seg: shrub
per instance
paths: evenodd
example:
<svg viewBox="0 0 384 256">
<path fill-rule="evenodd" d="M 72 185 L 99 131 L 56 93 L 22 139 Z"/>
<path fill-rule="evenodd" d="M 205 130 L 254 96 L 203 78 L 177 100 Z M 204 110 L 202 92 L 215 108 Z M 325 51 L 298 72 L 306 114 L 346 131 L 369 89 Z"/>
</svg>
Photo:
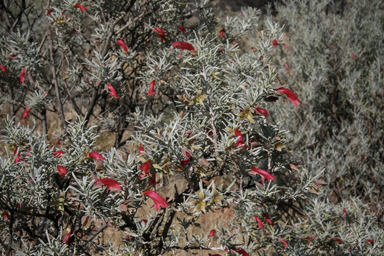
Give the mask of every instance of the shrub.
<svg viewBox="0 0 384 256">
<path fill-rule="evenodd" d="M 280 79 L 294 89 L 305 107 L 295 109 L 283 108 L 278 104 L 274 109 L 278 115 L 291 116 L 281 120 L 281 125 L 291 131 L 292 148 L 299 149 L 294 152 L 295 158 L 305 164 L 310 172 L 316 172 L 319 166 L 324 166 L 326 178 L 330 185 L 326 190 L 326 196 L 331 197 L 334 202 L 339 202 L 352 196 L 361 198 L 368 202 L 379 202 L 382 198 L 383 176 L 384 153 L 382 144 L 383 132 L 383 89 L 382 66 L 384 62 L 383 56 L 383 3 L 379 1 L 373 3 L 369 1 L 351 1 L 339 6 L 333 1 L 288 1 L 277 7 L 280 19 L 286 23 L 285 30 L 290 41 L 289 50 L 276 49 L 275 53 L 282 69 L 286 63 L 290 69 L 281 73 Z"/>
</svg>

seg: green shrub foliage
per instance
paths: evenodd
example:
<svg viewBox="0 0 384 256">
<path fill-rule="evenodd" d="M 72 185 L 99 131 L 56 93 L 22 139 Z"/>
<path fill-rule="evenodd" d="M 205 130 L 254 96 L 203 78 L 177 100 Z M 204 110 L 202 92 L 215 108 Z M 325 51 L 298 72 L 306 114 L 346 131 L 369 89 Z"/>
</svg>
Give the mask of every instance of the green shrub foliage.
<svg viewBox="0 0 384 256">
<path fill-rule="evenodd" d="M 373 70 L 380 67 L 380 33 L 370 27 L 372 42 L 359 46 L 360 34 L 355 33 L 354 59 L 345 57 L 339 66 L 340 49 L 319 59 L 316 51 L 330 51 L 346 38 L 335 36 L 318 44 L 312 41 L 322 38 L 308 33 L 308 40 L 297 40 L 305 34 L 283 36 L 283 27 L 270 18 L 261 20 L 259 11 L 249 8 L 233 16 L 220 20 L 208 0 L 193 4 L 171 0 L 115 1 L 92 1 L 80 3 L 70 1 L 47 1 L 41 8 L 30 3 L 2 5 L 5 22 L 2 28 L 1 76 L 2 104 L 14 117 L 5 117 L 1 129 L 5 152 L 0 158 L 0 211 L 0 249 L 6 255 L 176 255 L 182 252 L 200 251 L 200 255 L 265 255 L 273 253 L 291 255 L 383 255 L 383 230 L 380 204 L 367 204 L 367 197 L 380 198 L 367 180 L 368 170 L 358 178 L 351 153 L 362 163 L 362 147 L 339 151 L 343 144 L 339 142 L 331 144 L 331 129 L 343 140 L 354 142 L 358 139 L 371 150 L 375 150 L 374 138 L 363 141 L 379 129 L 372 120 L 374 114 L 367 107 L 380 99 L 377 91 L 381 73 Z M 296 29 L 284 18 L 288 29 L 305 30 L 304 22 L 318 26 L 318 21 L 311 21 L 312 10 L 308 13 L 285 11 L 290 9 L 318 6 L 310 2 L 289 2 L 280 14 L 301 17 Z M 208 227 L 199 224 L 209 214 L 220 214 L 224 209 L 233 212 L 231 219 Z M 105 130 L 115 133 L 115 146 L 103 153 L 95 139 Z M 62 128 L 56 134 L 48 134 L 49 111 L 62 120 Z M 331 202 L 339 184 L 348 192 L 355 181 L 354 193 L 347 197 L 342 193 L 338 205 Z M 325 4 L 319 10 L 320 20 L 345 15 L 359 5 L 353 3 L 342 15 L 324 11 Z M 323 80 L 319 75 L 319 64 L 327 78 L 321 96 L 310 85 Z M 107 241 L 103 238 L 108 226 L 122 234 L 117 241 Z M 380 159 L 364 166 L 377 176 L 375 182 L 380 182 Z M 292 54 L 292 75 L 282 72 L 279 60 L 290 60 Z M 135 132 L 123 148 L 123 134 L 131 125 Z M 319 111 L 328 103 L 338 104 L 328 116 Z M 66 120 L 69 109 L 79 115 L 75 121 Z M 341 95 L 353 96 L 343 87 L 355 89 L 354 100 L 346 99 Z M 367 159 L 377 157 L 382 151 L 370 153 L 366 150 Z M 24 120 L 29 118 L 30 126 L 20 124 L 22 112 Z M 375 53 L 364 49 L 377 42 Z M 293 136 L 282 128 L 295 126 Z M 316 124 L 329 136 L 318 137 L 321 133 Z M 301 56 L 295 52 L 296 47 L 304 49 Z M 331 168 L 328 160 L 338 158 Z M 367 125 L 356 131 L 359 122 Z M 329 118 L 329 123 L 321 123 L 322 118 Z M 332 90 L 338 98 L 329 98 Z M 182 186 L 171 183 L 176 178 Z M 333 145 L 334 151 L 322 148 Z M 337 171 L 339 181 L 332 178 Z M 321 158 L 324 152 L 329 159 Z M 313 135 L 302 135 L 304 131 Z"/>
</svg>

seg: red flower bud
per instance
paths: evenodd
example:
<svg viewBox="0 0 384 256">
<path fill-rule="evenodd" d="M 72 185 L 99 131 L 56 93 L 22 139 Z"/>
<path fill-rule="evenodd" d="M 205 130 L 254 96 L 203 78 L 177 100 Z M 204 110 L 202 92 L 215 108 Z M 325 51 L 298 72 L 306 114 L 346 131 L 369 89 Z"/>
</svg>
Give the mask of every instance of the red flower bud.
<svg viewBox="0 0 384 256">
<path fill-rule="evenodd" d="M 234 250 L 235 251 L 239 254 L 243 256 L 249 256 L 249 254 L 243 249 L 239 247 L 235 247 Z"/>
<path fill-rule="evenodd" d="M 274 89 L 274 90 L 277 95 L 281 95 L 285 94 L 288 98 L 296 107 L 298 106 L 298 102 L 302 103 L 292 91 L 288 89 L 283 87 L 278 87 L 280 88 Z"/>
<path fill-rule="evenodd" d="M 110 96 L 117 98 L 119 98 L 119 97 L 116 91 L 113 86 L 109 84 L 107 85 L 109 90 L 110 90 Z"/>
<path fill-rule="evenodd" d="M 221 37 L 225 38 L 225 35 L 226 29 L 223 28 L 220 32 L 219 35 L 219 39 Z"/>
<path fill-rule="evenodd" d="M 261 220 L 256 216 L 253 216 L 253 218 L 256 222 L 257 220 L 258 225 L 260 229 L 263 229 L 263 224 Z"/>
<path fill-rule="evenodd" d="M 142 153 L 144 150 L 142 145 L 139 145 L 139 154 L 137 155 L 141 155 L 144 153 Z"/>
<path fill-rule="evenodd" d="M 153 191 L 149 190 L 146 191 L 142 193 L 147 196 L 153 200 L 154 204 L 155 207 L 157 211 L 160 209 L 160 206 L 167 208 L 168 206 L 168 204 L 160 195 Z"/>
<path fill-rule="evenodd" d="M 245 148 L 243 137 L 241 132 L 237 130 L 235 132 L 235 136 L 238 138 L 234 146 L 236 147 L 240 147 L 239 146 L 243 148 Z"/>
<path fill-rule="evenodd" d="M 277 240 L 283 243 L 283 247 L 286 248 L 289 246 L 287 242 L 283 239 L 279 237 L 278 236 Z"/>
<path fill-rule="evenodd" d="M 180 49 L 179 59 L 181 59 L 181 56 L 182 50 L 188 50 L 192 53 L 196 53 L 195 49 L 194 48 L 191 44 L 184 42 L 175 42 L 171 44 L 175 47 L 175 48 Z"/>
<path fill-rule="evenodd" d="M 341 239 L 337 238 L 332 238 L 332 240 L 340 244 L 344 243 L 343 242 Z"/>
<path fill-rule="evenodd" d="M 62 240 L 62 243 L 66 243 L 65 244 L 69 245 L 71 238 L 71 232 L 69 231 L 64 237 Z"/>
<path fill-rule="evenodd" d="M 3 219 L 5 220 L 9 220 L 9 216 L 8 215 L 4 210 L 3 215 Z"/>
<path fill-rule="evenodd" d="M 125 53 L 129 52 L 128 51 L 128 49 L 126 45 L 123 40 L 119 39 L 116 44 L 120 46 L 124 49 Z"/>
<path fill-rule="evenodd" d="M 166 37 L 163 30 L 157 27 L 155 27 L 154 30 L 160 34 L 156 34 L 156 36 L 160 38 L 162 43 L 164 43 L 166 41 L 165 37 Z"/>
<path fill-rule="evenodd" d="M 152 95 L 156 94 L 155 89 L 154 91 L 155 81 L 154 79 L 150 84 L 149 91 L 148 92 L 148 96 L 154 96 Z"/>
<path fill-rule="evenodd" d="M 82 11 L 80 12 L 83 13 L 83 11 L 87 11 L 87 10 L 83 5 L 77 4 L 73 7 L 78 8 Z"/>
<path fill-rule="evenodd" d="M 9 70 L 5 67 L 6 66 L 1 65 L 0 64 L 0 68 L 4 74 L 5 73 Z"/>
<path fill-rule="evenodd" d="M 18 59 L 17 55 L 15 54 L 9 54 L 9 56 L 8 54 L 6 58 L 11 59 Z"/>
<path fill-rule="evenodd" d="M 182 31 L 186 36 L 186 31 L 184 27 L 180 25 L 178 27 L 180 31 Z"/>
<path fill-rule="evenodd" d="M 60 158 L 61 158 L 64 153 L 65 155 L 65 152 L 61 151 L 55 151 L 55 153 L 54 151 L 52 155 L 57 157 Z"/>
<path fill-rule="evenodd" d="M 151 178 L 152 176 L 150 173 L 151 165 L 152 167 L 151 160 L 149 160 L 147 161 L 143 164 L 139 166 L 138 167 L 139 170 L 143 170 L 142 171 L 140 175 L 140 180 L 144 179 L 146 175 L 150 176 Z"/>
<path fill-rule="evenodd" d="M 265 117 L 269 116 L 269 112 L 265 109 L 261 108 L 256 108 L 256 112 L 260 114 L 265 116 Z"/>
<path fill-rule="evenodd" d="M 102 157 L 102 155 L 97 152 L 91 152 L 86 155 L 90 158 L 93 158 L 95 160 L 99 160 L 104 161 L 105 159 L 106 158 Z"/>
<path fill-rule="evenodd" d="M 374 240 L 370 239 L 365 239 L 365 242 L 370 243 L 373 245 L 374 244 Z"/>
<path fill-rule="evenodd" d="M 26 68 L 22 69 L 22 70 L 20 74 L 20 82 L 22 85 L 25 81 L 25 75 L 27 71 L 27 68 Z"/>
<path fill-rule="evenodd" d="M 29 112 L 31 108 L 32 107 L 27 107 L 24 112 L 23 115 L 23 119 L 28 119 L 29 117 Z"/>
<path fill-rule="evenodd" d="M 64 167 L 63 166 L 57 165 L 57 171 L 58 171 L 60 176 L 63 178 L 65 178 L 65 176 L 67 173 L 67 169 Z"/>
<path fill-rule="evenodd" d="M 105 178 L 103 179 L 98 180 L 94 183 L 102 183 L 104 187 L 105 185 L 107 188 L 107 190 L 114 189 L 118 190 L 122 190 L 120 186 L 120 183 L 112 179 L 108 178 Z"/>
<path fill-rule="evenodd" d="M 252 168 L 250 172 L 249 170 L 249 174 L 253 176 L 257 173 L 268 180 L 269 182 L 272 178 L 272 180 L 275 180 L 275 177 L 271 175 L 271 174 L 264 170 L 257 168 Z"/>
<path fill-rule="evenodd" d="M 214 230 L 213 228 L 210 232 L 209 236 L 207 237 L 218 237 L 215 235 L 216 231 L 215 228 Z"/>
<path fill-rule="evenodd" d="M 271 220 L 267 214 L 262 215 L 265 217 L 265 221 L 269 223 L 273 226 L 274 226 L 274 224 L 272 220 Z"/>
<path fill-rule="evenodd" d="M 272 48 L 274 48 L 278 45 L 280 45 L 276 39 L 272 41 Z"/>
</svg>

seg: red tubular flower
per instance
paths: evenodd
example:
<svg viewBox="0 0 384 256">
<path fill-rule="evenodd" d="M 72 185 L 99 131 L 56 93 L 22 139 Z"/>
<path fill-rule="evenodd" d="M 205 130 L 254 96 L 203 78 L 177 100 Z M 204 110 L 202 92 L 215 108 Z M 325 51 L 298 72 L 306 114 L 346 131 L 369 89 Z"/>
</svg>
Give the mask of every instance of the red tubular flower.
<svg viewBox="0 0 384 256">
<path fill-rule="evenodd" d="M 23 115 L 23 119 L 28 119 L 29 117 L 29 112 L 31 108 L 32 107 L 27 107 L 24 112 Z"/>
<path fill-rule="evenodd" d="M 65 152 L 58 150 L 60 151 L 54 151 L 52 155 L 57 157 L 60 158 L 61 158 L 64 153 L 65 155 Z"/>
<path fill-rule="evenodd" d="M 159 182 L 160 184 L 161 179 L 158 181 L 156 181 L 156 175 L 155 175 L 151 178 L 153 179 L 148 180 L 148 186 L 150 187 L 154 187 L 155 189 L 155 187 Z"/>
<path fill-rule="evenodd" d="M 277 240 L 283 243 L 283 247 L 286 248 L 290 245 L 283 239 L 279 237 L 278 236 Z"/>
<path fill-rule="evenodd" d="M 147 161 L 143 164 L 139 166 L 138 167 L 139 170 L 143 170 L 142 171 L 140 175 L 140 180 L 142 180 L 147 174 L 151 177 L 153 176 L 150 173 L 151 164 L 151 160 L 149 160 Z"/>
<path fill-rule="evenodd" d="M 241 255 L 245 256 L 249 256 L 249 254 L 243 249 L 239 247 L 235 247 L 234 250 L 235 251 Z"/>
<path fill-rule="evenodd" d="M 365 242 L 370 243 L 373 245 L 374 244 L 374 240 L 370 239 L 365 239 Z"/>
<path fill-rule="evenodd" d="M 0 65 L 0 68 L 4 74 L 5 73 L 8 71 L 6 67 L 2 65 Z"/>
<path fill-rule="evenodd" d="M 286 63 L 285 65 L 286 71 L 289 71 L 290 69 L 288 65 Z"/>
<path fill-rule="evenodd" d="M 73 7 L 78 8 L 81 10 L 81 13 L 85 12 L 83 11 L 87 11 L 87 10 L 83 5 L 77 4 Z"/>
<path fill-rule="evenodd" d="M 354 53 L 351 53 L 352 58 L 356 59 L 356 57 Z"/>
<path fill-rule="evenodd" d="M 119 97 L 116 91 L 112 85 L 109 84 L 107 85 L 110 91 L 110 96 L 117 98 L 119 98 Z"/>
<path fill-rule="evenodd" d="M 283 87 L 278 87 L 280 88 L 274 89 L 274 90 L 277 95 L 280 95 L 285 94 L 288 98 L 296 107 L 298 106 L 298 102 L 302 103 L 298 98 L 292 91 L 288 89 Z"/>
<path fill-rule="evenodd" d="M 160 206 L 167 208 L 168 206 L 168 204 L 160 195 L 153 191 L 149 190 L 146 191 L 142 193 L 147 196 L 153 200 L 154 204 L 155 207 L 157 211 L 160 209 Z"/>
<path fill-rule="evenodd" d="M 17 55 L 15 54 L 9 54 L 9 56 L 8 54 L 6 58 L 11 59 L 18 59 Z"/>
<path fill-rule="evenodd" d="M 139 154 L 137 155 L 141 155 L 144 153 L 142 153 L 144 150 L 142 145 L 140 143 L 139 148 Z"/>
<path fill-rule="evenodd" d="M 256 216 L 253 216 L 253 218 L 256 222 L 257 220 L 258 225 L 260 229 L 263 229 L 263 224 L 261 220 Z"/>
<path fill-rule="evenodd" d="M 69 245 L 71 238 L 71 232 L 69 231 L 64 237 L 62 240 L 62 243 L 66 243 L 65 244 Z"/>
<path fill-rule="evenodd" d="M 152 95 L 156 94 L 155 89 L 154 91 L 155 81 L 154 79 L 150 84 L 149 91 L 148 92 L 148 96 L 154 96 Z"/>
<path fill-rule="evenodd" d="M 272 179 L 272 180 L 276 180 L 274 179 L 276 178 L 269 173 L 264 170 L 257 168 L 252 168 L 250 172 L 249 170 L 249 174 L 253 176 L 257 174 L 256 173 L 260 174 L 261 176 L 265 178 L 269 181 Z"/>
<path fill-rule="evenodd" d="M 179 59 L 181 59 L 181 56 L 182 50 L 189 50 L 192 54 L 196 53 L 196 52 L 193 46 L 190 44 L 186 42 L 176 42 L 172 43 L 172 44 L 175 48 L 180 49 Z"/>
<path fill-rule="evenodd" d="M 184 159 L 180 162 L 181 167 L 182 166 L 183 167 L 189 163 L 190 161 L 190 159 L 188 158 L 186 158 Z"/>
<path fill-rule="evenodd" d="M 63 178 L 65 178 L 65 176 L 67 173 L 67 169 L 64 167 L 63 166 L 57 165 L 57 171 L 58 171 L 60 176 Z"/>
<path fill-rule="evenodd" d="M 4 210 L 3 215 L 3 219 L 5 220 L 9 220 L 9 216 L 8 215 Z"/>
<path fill-rule="evenodd" d="M 183 148 L 183 155 L 187 157 L 181 161 L 180 165 L 183 167 L 189 163 L 191 161 L 192 161 L 193 158 L 189 150 L 185 148 Z"/>
<path fill-rule="evenodd" d="M 239 146 L 243 148 L 245 148 L 245 147 L 242 134 L 240 131 L 236 130 L 235 131 L 235 136 L 238 138 L 235 144 L 235 147 L 239 147 Z"/>
<path fill-rule="evenodd" d="M 126 45 L 123 40 L 119 39 L 116 44 L 120 46 L 124 49 L 125 53 L 129 52 L 128 51 L 128 49 Z"/>
<path fill-rule="evenodd" d="M 208 237 L 217 237 L 215 234 L 217 230 L 213 229 L 210 231 L 210 233 Z"/>
<path fill-rule="evenodd" d="M 288 47 L 285 43 L 284 45 L 283 43 L 284 49 L 288 49 Z"/>
<path fill-rule="evenodd" d="M 332 238 L 332 240 L 340 244 L 344 243 L 343 242 L 341 239 L 337 238 Z"/>
<path fill-rule="evenodd" d="M 149 221 L 146 219 L 140 219 L 142 222 L 147 223 Z"/>
<path fill-rule="evenodd" d="M 155 35 L 160 38 L 162 43 L 164 43 L 166 41 L 164 31 L 161 29 L 157 27 L 154 27 L 154 30 L 159 33 Z"/>
<path fill-rule="evenodd" d="M 256 112 L 260 114 L 265 116 L 265 117 L 269 116 L 269 112 L 265 109 L 261 108 L 256 108 Z"/>
<path fill-rule="evenodd" d="M 22 69 L 22 70 L 20 74 L 20 82 L 22 85 L 25 81 L 25 75 L 27 71 L 27 68 L 26 68 Z"/>
<path fill-rule="evenodd" d="M 130 241 L 133 240 L 133 237 L 131 236 L 127 236 L 123 239 L 126 241 Z"/>
<path fill-rule="evenodd" d="M 105 185 L 107 188 L 107 190 L 114 189 L 118 190 L 122 190 L 120 186 L 120 183 L 112 179 L 108 178 L 105 178 L 103 179 L 98 180 L 94 183 L 102 183 L 104 187 Z"/>
<path fill-rule="evenodd" d="M 226 29 L 223 28 L 219 33 L 219 39 L 221 37 L 225 38 L 226 36 L 225 35 Z"/>
<path fill-rule="evenodd" d="M 346 217 L 347 213 L 346 209 L 344 207 L 343 212 L 344 217 Z"/>
<path fill-rule="evenodd" d="M 102 155 L 97 152 L 91 152 L 86 155 L 90 158 L 93 158 L 95 160 L 99 160 L 104 161 L 105 159 L 106 158 L 102 157 Z"/>
<path fill-rule="evenodd" d="M 180 25 L 178 27 L 180 31 L 182 31 L 186 36 L 186 31 L 184 27 Z"/>
<path fill-rule="evenodd" d="M 274 224 L 272 220 L 271 220 L 267 214 L 262 215 L 265 217 L 265 221 L 269 223 L 273 226 L 274 226 Z"/>
<path fill-rule="evenodd" d="M 274 48 L 278 45 L 280 45 L 276 39 L 272 41 L 272 48 Z"/>
</svg>

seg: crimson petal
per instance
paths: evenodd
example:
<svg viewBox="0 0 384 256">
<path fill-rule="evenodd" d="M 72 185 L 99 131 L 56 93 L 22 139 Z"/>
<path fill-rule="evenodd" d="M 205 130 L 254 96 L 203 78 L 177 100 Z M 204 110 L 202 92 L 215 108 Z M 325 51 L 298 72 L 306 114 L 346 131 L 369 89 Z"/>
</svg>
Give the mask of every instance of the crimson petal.
<svg viewBox="0 0 384 256">
<path fill-rule="evenodd" d="M 67 173 L 68 172 L 66 168 L 62 166 L 58 165 L 57 166 L 57 171 L 58 171 L 60 176 L 63 178 L 65 178 L 65 176 Z"/>
<path fill-rule="evenodd" d="M 154 204 L 155 207 L 157 211 L 160 209 L 160 206 L 167 208 L 168 206 L 168 204 L 160 195 L 153 191 L 149 190 L 146 191 L 142 193 L 147 196 L 153 200 Z"/>
<path fill-rule="evenodd" d="M 110 96 L 117 98 L 119 98 L 119 97 L 116 91 L 112 85 L 109 84 L 107 85 L 110 91 Z"/>
<path fill-rule="evenodd" d="M 120 46 L 124 49 L 125 53 L 129 52 L 128 51 L 128 49 L 126 45 L 123 40 L 119 39 L 116 44 Z"/>
<path fill-rule="evenodd" d="M 87 11 L 87 10 L 83 5 L 77 4 L 73 7 L 78 8 L 82 11 L 80 12 L 83 13 L 83 11 Z"/>
<path fill-rule="evenodd" d="M 154 96 L 152 95 L 156 94 L 155 89 L 154 91 L 155 81 L 154 79 L 150 84 L 149 91 L 148 92 L 148 96 Z"/>
<path fill-rule="evenodd" d="M 120 183 L 112 179 L 108 178 L 105 178 L 103 179 L 98 180 L 94 183 L 102 183 L 104 187 L 105 185 L 107 188 L 107 190 L 114 189 L 118 190 L 122 190 L 120 186 Z"/>
<path fill-rule="evenodd" d="M 266 171 L 258 168 L 252 168 L 250 172 L 248 173 L 253 176 L 257 174 L 256 173 L 260 174 L 261 176 L 265 178 L 269 181 L 272 179 L 273 180 L 275 180 L 275 177 Z"/>
</svg>

